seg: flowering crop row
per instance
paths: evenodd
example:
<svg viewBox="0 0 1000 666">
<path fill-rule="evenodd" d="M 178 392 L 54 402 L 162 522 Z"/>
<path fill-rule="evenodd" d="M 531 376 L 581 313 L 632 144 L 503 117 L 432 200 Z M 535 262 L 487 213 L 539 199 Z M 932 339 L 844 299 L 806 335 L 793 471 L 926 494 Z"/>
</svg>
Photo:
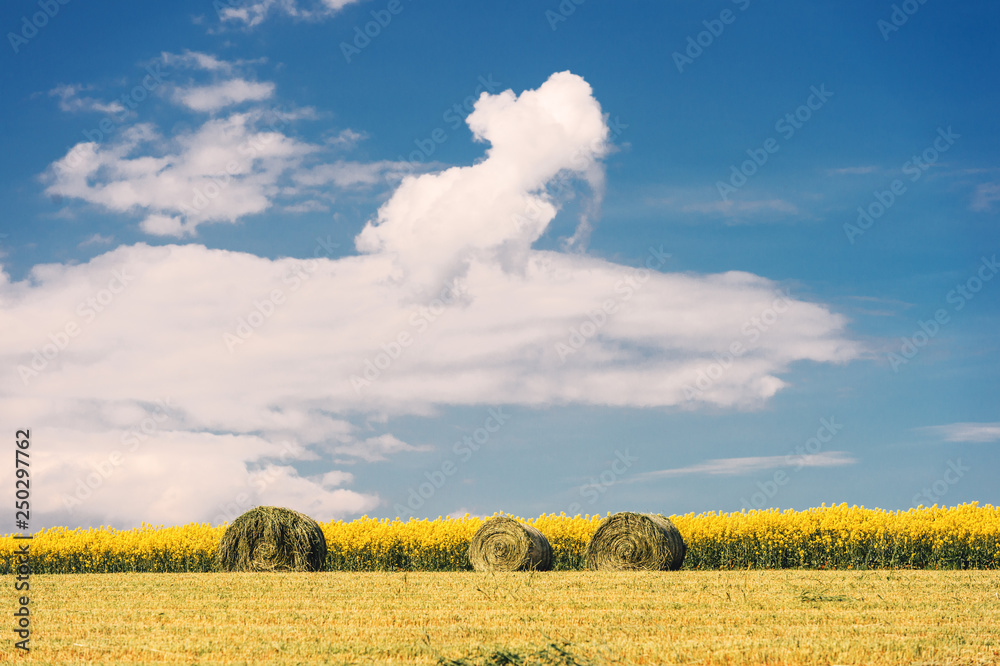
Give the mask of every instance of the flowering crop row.
<svg viewBox="0 0 1000 666">
<path fill-rule="evenodd" d="M 822 568 L 853 569 L 894 567 L 954 569 L 1000 567 L 1000 508 L 967 504 L 949 508 L 930 507 L 890 512 L 843 505 L 782 512 L 777 510 L 670 516 L 688 546 L 684 569 L 775 568 Z M 212 572 L 215 552 L 226 526 L 191 524 L 166 528 L 147 525 L 132 530 L 55 528 L 38 532 L 31 541 L 32 573 L 185 572 Z M 390 570 L 454 571 L 471 569 L 466 553 L 468 544 L 484 519 L 469 516 L 457 519 L 415 520 L 380 520 L 364 517 L 351 522 L 333 521 L 321 524 L 328 544 L 327 570 L 357 571 Z M 561 513 L 527 520 L 545 534 L 552 546 L 555 570 L 582 569 L 584 548 L 600 522 L 600 516 L 568 517 Z M 0 537 L 0 573 L 11 574 L 16 564 L 17 545 L 12 535 Z"/>
</svg>

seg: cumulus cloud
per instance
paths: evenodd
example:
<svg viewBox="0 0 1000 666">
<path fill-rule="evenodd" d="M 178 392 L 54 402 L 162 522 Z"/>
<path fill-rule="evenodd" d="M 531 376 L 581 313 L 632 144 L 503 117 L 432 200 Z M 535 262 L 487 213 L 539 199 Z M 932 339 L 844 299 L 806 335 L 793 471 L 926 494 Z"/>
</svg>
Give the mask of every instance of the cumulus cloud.
<svg viewBox="0 0 1000 666">
<path fill-rule="evenodd" d="M 608 126 L 587 82 L 563 71 L 533 91 L 482 95 L 468 121 L 477 139 L 490 143 L 485 158 L 473 165 L 407 177 L 355 240 L 360 255 L 331 259 L 271 259 L 196 245 L 122 246 L 78 265 L 37 265 L 26 280 L 14 283 L 0 273 L 0 311 L 12 325 L 0 329 L 0 355 L 12 372 L 0 379 L 0 401 L 27 422 L 44 424 L 37 436 L 52 442 L 37 506 L 43 517 L 69 519 L 58 499 L 72 493 L 81 474 L 94 474 L 115 450 L 131 444 L 130 431 L 146 437 L 76 511 L 118 522 L 210 520 L 239 497 L 290 505 L 322 519 L 369 510 L 380 498 L 337 486 L 352 483 L 338 466 L 354 461 L 369 464 L 421 450 L 389 433 L 372 433 L 352 425 L 347 415 L 429 414 L 442 405 L 575 404 L 638 407 L 758 406 L 786 385 L 780 377 L 797 361 L 846 362 L 861 351 L 843 332 L 847 321 L 822 305 L 795 299 L 766 278 L 737 271 L 708 275 L 662 273 L 664 246 L 654 240 L 643 266 L 631 267 L 580 254 L 536 250 L 532 246 L 557 214 L 559 202 L 546 187 L 557 176 L 590 183 L 607 148 Z M 150 224 L 166 228 L 198 219 L 171 204 L 170 188 L 212 172 L 230 152 L 214 130 L 199 141 L 187 136 L 160 157 L 128 159 L 129 145 L 110 158 L 95 147 L 50 186 L 120 211 L 136 205 L 160 210 Z M 302 146 L 278 135 L 263 167 L 246 171 L 258 177 L 301 156 Z M 332 468 L 316 475 L 297 474 L 297 461 Z M 175 405 L 162 423 L 155 421 L 160 400 L 170 397 Z M 235 123 L 238 137 L 252 131 L 233 118 L 212 122 Z M 141 198 L 131 183 L 148 180 Z M 129 141 L 151 140 L 148 129 Z"/>
<path fill-rule="evenodd" d="M 475 259 L 525 266 L 529 247 L 540 237 L 558 211 L 543 187 L 560 172 L 578 172 L 583 178 L 595 170 L 595 162 L 607 152 L 608 127 L 587 82 L 565 71 L 554 75 L 538 90 L 524 92 L 517 98 L 510 89 L 494 96 L 484 92 L 466 120 L 476 140 L 490 143 L 486 159 L 478 164 L 405 179 L 389 201 L 379 210 L 377 219 L 365 227 L 356 241 L 361 252 L 392 255 L 410 281 L 426 289 L 456 277 Z"/>
<path fill-rule="evenodd" d="M 341 159 L 331 163 L 322 163 L 323 156 L 351 148 L 365 136 L 346 127 L 322 144 L 309 144 L 288 135 L 294 121 L 316 119 L 318 113 L 310 107 L 286 110 L 262 107 L 261 103 L 273 99 L 276 87 L 270 82 L 256 82 L 240 71 L 260 61 L 226 61 L 205 53 L 186 51 L 180 54 L 162 53 L 157 62 L 170 69 L 173 81 L 165 98 L 189 110 L 217 115 L 195 127 L 166 137 L 152 124 L 140 123 L 124 128 L 109 140 L 78 143 L 40 175 L 49 196 L 81 200 L 114 212 L 137 216 L 140 229 L 153 236 L 184 238 L 196 236 L 200 224 L 234 221 L 266 211 L 280 198 L 289 212 L 325 210 L 324 200 L 333 201 L 331 190 L 371 189 L 374 185 L 391 186 L 412 170 L 404 163 L 381 161 L 367 163 Z M 64 108 L 97 110 L 96 101 L 79 97 L 81 87 L 63 86 L 55 90 Z M 188 82 L 179 82 L 181 70 L 192 74 Z M 230 107 L 245 105 L 238 113 Z"/>
<path fill-rule="evenodd" d="M 88 142 L 78 144 L 46 170 L 42 177 L 49 195 L 78 198 L 116 212 L 143 212 L 146 216 L 141 226 L 147 233 L 177 237 L 193 234 L 199 224 L 210 222 L 234 222 L 241 217 L 265 211 L 278 193 L 280 180 L 316 148 L 267 127 L 287 122 L 278 115 L 268 123 L 267 116 L 250 113 L 236 113 L 224 118 L 210 120 L 195 130 L 169 138 L 162 137 L 151 124 L 138 124 L 123 130 L 117 141 L 103 144 Z"/>
</svg>

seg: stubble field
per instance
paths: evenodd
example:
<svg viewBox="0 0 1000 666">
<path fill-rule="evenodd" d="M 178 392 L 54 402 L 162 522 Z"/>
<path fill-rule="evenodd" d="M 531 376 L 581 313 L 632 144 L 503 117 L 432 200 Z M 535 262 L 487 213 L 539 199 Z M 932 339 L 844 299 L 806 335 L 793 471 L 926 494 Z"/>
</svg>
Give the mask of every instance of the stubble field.
<svg viewBox="0 0 1000 666">
<path fill-rule="evenodd" d="M 32 575 L 32 660 L 44 663 L 208 662 L 213 663 L 598 664 L 1000 664 L 1000 571 L 884 571 L 747 570 L 743 571 L 483 573 L 465 572 L 354 572 L 242 574 L 221 573 Z M 13 641 L 7 639 L 2 658 L 12 659 Z M 4 587 L 12 589 L 12 576 L 4 576 Z"/>
</svg>

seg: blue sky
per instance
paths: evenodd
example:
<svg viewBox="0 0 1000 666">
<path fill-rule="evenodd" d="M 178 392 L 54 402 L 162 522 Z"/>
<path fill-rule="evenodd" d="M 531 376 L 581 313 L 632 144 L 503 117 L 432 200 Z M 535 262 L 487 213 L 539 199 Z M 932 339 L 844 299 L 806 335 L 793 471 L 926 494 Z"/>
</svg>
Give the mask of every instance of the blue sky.
<svg viewBox="0 0 1000 666">
<path fill-rule="evenodd" d="M 509 513 L 652 511 L 664 514 L 842 503 L 886 508 L 999 501 L 994 481 L 999 466 L 997 225 L 1000 197 L 998 8 L 991 2 L 764 4 L 754 0 L 626 6 L 599 2 L 417 3 L 407 0 L 264 0 L 135 4 L 7 2 L 0 11 L 3 26 L 0 279 L 0 410 L 9 429 L 32 428 L 35 527 L 228 521 L 257 503 L 290 506 L 321 519 Z"/>
</svg>

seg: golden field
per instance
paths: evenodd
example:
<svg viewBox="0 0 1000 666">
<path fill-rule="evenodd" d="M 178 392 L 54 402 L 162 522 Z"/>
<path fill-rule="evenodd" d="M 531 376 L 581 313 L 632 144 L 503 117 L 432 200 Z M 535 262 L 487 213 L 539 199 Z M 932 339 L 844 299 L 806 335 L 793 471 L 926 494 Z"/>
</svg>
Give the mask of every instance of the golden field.
<svg viewBox="0 0 1000 666">
<path fill-rule="evenodd" d="M 891 512 L 844 505 L 783 512 L 777 510 L 670 516 L 688 546 L 684 569 L 761 569 L 768 568 L 851 569 L 893 568 L 988 569 L 1000 567 L 1000 508 L 969 504 L 948 508 L 930 507 Z M 226 526 L 191 524 L 177 527 L 144 526 L 133 530 L 56 528 L 38 532 L 30 542 L 33 573 L 213 572 L 213 556 Z M 348 522 L 334 521 L 321 524 L 329 549 L 326 565 L 328 571 L 461 571 L 471 569 L 466 553 L 471 537 L 484 520 L 477 518 L 395 521 L 363 518 Z M 546 535 L 552 545 L 555 570 L 581 570 L 584 547 L 601 519 L 597 516 L 544 515 L 527 521 Z M 0 538 L 0 573 L 9 574 L 16 565 L 14 554 L 19 544 L 9 535 Z"/>
<path fill-rule="evenodd" d="M 542 573 L 414 572 L 228 573 L 33 575 L 31 661 L 41 663 L 440 664 L 709 664 L 829 665 L 946 664 L 981 665 L 1000 663 L 1000 571 L 957 571 L 899 570 L 831 571 L 789 569 L 779 570 L 640 572 L 569 571 Z M 0 660 L 13 659 L 9 636 Z"/>
</svg>

